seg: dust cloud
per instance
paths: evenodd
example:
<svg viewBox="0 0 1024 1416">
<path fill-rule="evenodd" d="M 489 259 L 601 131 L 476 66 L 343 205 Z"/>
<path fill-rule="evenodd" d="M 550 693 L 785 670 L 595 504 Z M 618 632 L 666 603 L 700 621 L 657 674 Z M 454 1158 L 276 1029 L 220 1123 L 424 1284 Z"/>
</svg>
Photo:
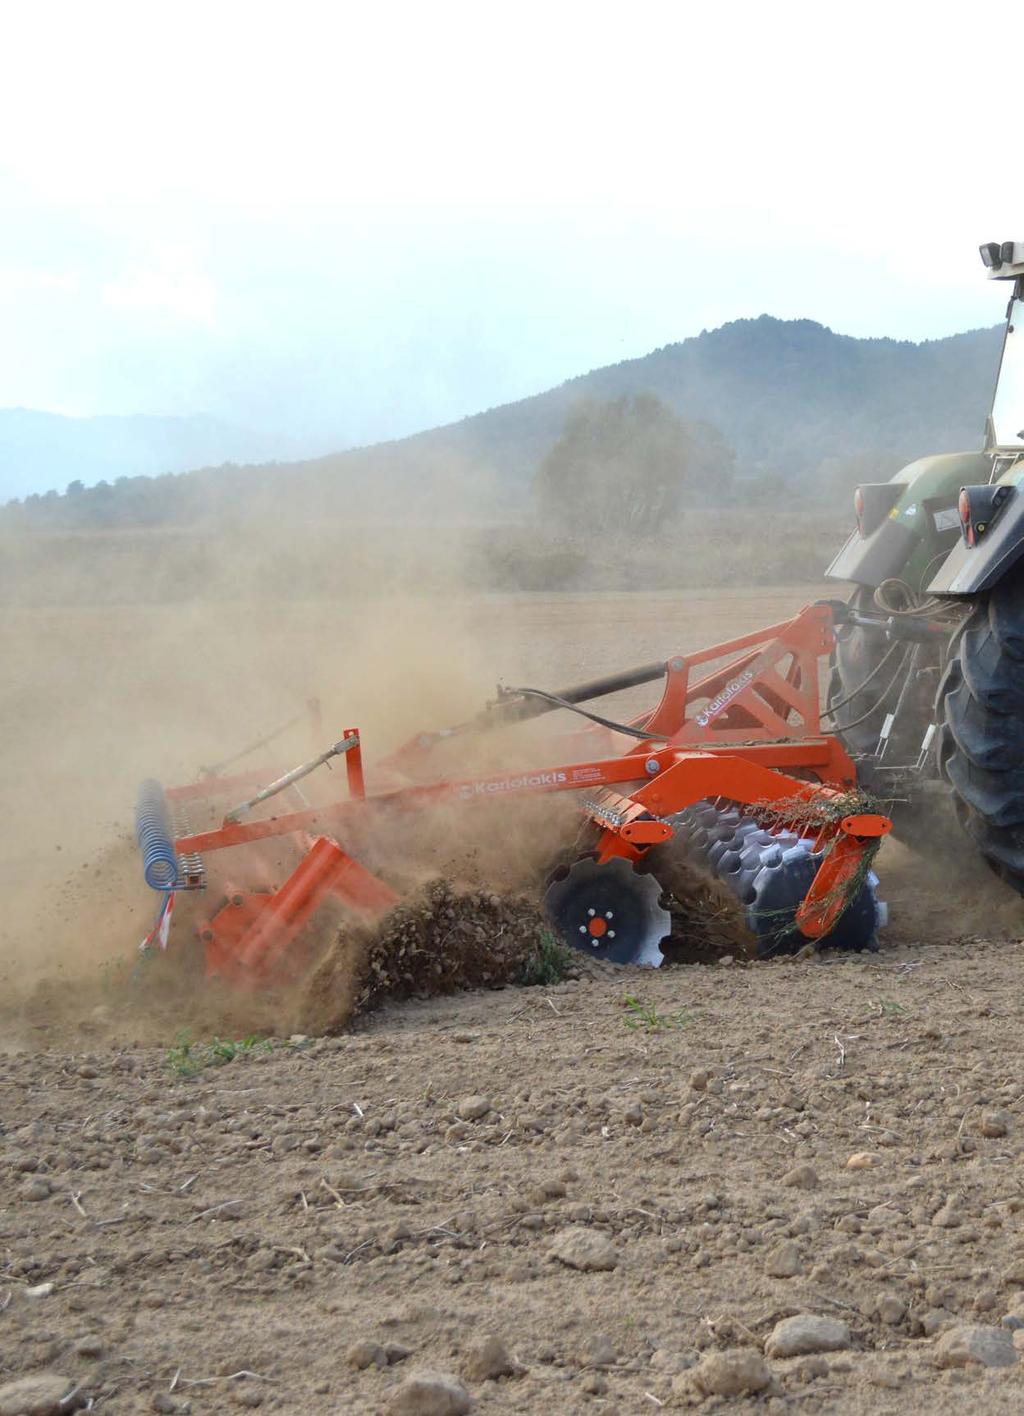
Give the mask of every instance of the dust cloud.
<svg viewBox="0 0 1024 1416">
<path fill-rule="evenodd" d="M 139 974 L 137 945 L 153 924 L 158 898 L 144 885 L 131 825 L 138 783 L 152 776 L 166 785 L 185 783 L 286 723 L 286 731 L 236 764 L 274 777 L 358 726 L 371 767 L 417 733 L 468 722 L 493 697 L 498 680 L 552 688 L 692 649 L 790 616 L 817 593 L 806 585 L 673 590 L 500 590 L 480 579 L 480 527 L 306 524 L 282 515 L 274 525 L 264 516 L 196 536 L 109 532 L 73 537 L 23 536 L 0 578 L 0 810 L 4 824 L 0 862 L 0 1040 L 60 1025 L 114 1028 L 120 1036 L 169 1037 L 182 1028 L 280 1027 L 293 1013 L 249 998 L 243 1005 L 202 981 L 191 954 L 189 919 L 220 899 L 179 899 L 172 951 Z M 535 902 L 546 871 L 577 833 L 580 819 L 567 797 L 548 796 L 365 819 L 342 843 L 410 902 L 441 877 L 457 892 L 494 891 Z M 949 850 L 888 844 L 878 867 L 895 917 L 938 935 L 1003 927 L 1014 931 L 1020 908 L 969 855 L 956 831 Z M 481 770 L 548 766 L 572 758 L 560 735 L 572 728 L 556 715 L 533 728 L 452 737 L 437 754 L 437 770 L 456 778 Z M 949 897 L 930 889 L 925 861 L 960 860 L 956 904 L 962 924 L 951 923 Z M 344 771 L 322 769 L 307 785 L 314 802 L 339 795 Z M 657 688 L 609 700 L 608 712 L 638 711 Z M 322 704 L 320 735 L 312 733 L 307 708 L 312 697 Z M 237 884 L 256 886 L 239 852 Z"/>
<path fill-rule="evenodd" d="M 264 770 L 267 780 L 322 750 L 352 726 L 359 727 L 369 768 L 417 732 L 466 722 L 493 696 L 499 677 L 551 685 L 633 660 L 629 639 L 621 640 L 622 607 L 608 602 L 603 659 L 563 597 L 485 593 L 467 589 L 465 541 L 455 529 L 307 528 L 258 522 L 217 538 L 217 573 L 209 586 L 200 574 L 168 596 L 160 536 L 147 562 L 137 533 L 80 538 L 72 547 L 45 538 L 18 551 L 27 572 L 0 611 L 0 649 L 6 669 L 0 694 L 0 806 L 5 824 L 1 861 L 0 976 L 7 1009 L 18 1013 L 32 997 L 52 1024 L 63 1009 L 76 1017 L 126 1011 L 125 1028 L 136 1028 L 138 974 L 137 946 L 152 925 L 159 898 L 144 885 L 131 823 L 138 783 L 152 776 L 166 785 L 192 782 L 201 768 L 231 757 L 283 723 L 292 726 L 236 766 Z M 537 892 L 546 862 L 577 830 L 578 818 L 566 800 L 446 808 L 364 827 L 352 850 L 407 898 L 441 875 L 458 888 Z M 524 733 L 487 736 L 452 739 L 438 761 L 455 777 L 498 763 L 548 765 L 559 752 Z M 375 565 L 374 575 L 347 575 L 345 592 L 313 597 L 268 590 L 254 570 L 267 567 L 266 584 L 281 586 L 271 551 L 305 546 L 313 581 L 350 560 Z M 193 1005 L 160 968 L 164 1001 L 153 1013 L 159 1027 L 194 1025 Z M 343 774 L 337 767 L 309 781 L 313 801 L 341 793 Z M 175 950 L 194 903 L 179 894 Z M 307 703 L 315 697 L 322 707 L 320 736 L 311 733 Z"/>
</svg>

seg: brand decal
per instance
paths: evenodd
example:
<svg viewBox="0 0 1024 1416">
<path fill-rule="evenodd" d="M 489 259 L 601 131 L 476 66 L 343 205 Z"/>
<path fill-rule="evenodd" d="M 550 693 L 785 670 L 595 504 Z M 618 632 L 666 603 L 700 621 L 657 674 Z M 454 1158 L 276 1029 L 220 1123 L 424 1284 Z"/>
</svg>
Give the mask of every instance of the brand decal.
<svg viewBox="0 0 1024 1416">
<path fill-rule="evenodd" d="M 570 774 L 570 779 L 574 782 L 590 782 L 602 780 L 603 775 L 600 769 L 591 767 L 573 768 Z"/>
<path fill-rule="evenodd" d="M 706 727 L 754 678 L 753 669 L 747 669 L 731 680 L 724 687 L 706 706 L 696 718 L 696 723 L 702 727 Z"/>
<path fill-rule="evenodd" d="M 548 771 L 533 774 L 467 783 L 459 787 L 459 796 L 464 799 L 546 786 L 554 786 L 567 782 L 567 774 L 563 771 Z"/>
</svg>

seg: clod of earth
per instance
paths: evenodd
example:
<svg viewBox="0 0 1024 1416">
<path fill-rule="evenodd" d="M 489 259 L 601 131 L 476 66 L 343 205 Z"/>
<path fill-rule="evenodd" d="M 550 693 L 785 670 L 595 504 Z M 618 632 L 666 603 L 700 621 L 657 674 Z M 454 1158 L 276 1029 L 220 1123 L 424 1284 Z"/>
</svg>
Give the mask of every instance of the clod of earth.
<svg viewBox="0 0 1024 1416">
<path fill-rule="evenodd" d="M 797 1276 L 803 1272 L 803 1264 L 799 1249 L 793 1241 L 785 1241 L 772 1251 L 768 1256 L 766 1263 L 766 1272 L 769 1276 L 779 1278 L 789 1278 Z"/>
<path fill-rule="evenodd" d="M 758 1393 L 768 1388 L 772 1380 L 771 1370 L 760 1354 L 752 1349 L 745 1348 L 707 1354 L 683 1379 L 683 1384 L 690 1383 L 697 1392 L 707 1396 L 738 1396 Z"/>
<path fill-rule="evenodd" d="M 612 1241 L 602 1233 L 578 1227 L 562 1231 L 556 1238 L 551 1247 L 552 1256 L 568 1267 L 585 1272 L 614 1270 L 619 1261 L 619 1255 Z"/>
<path fill-rule="evenodd" d="M 1011 1123 L 1011 1117 L 1005 1110 L 995 1109 L 983 1114 L 980 1125 L 981 1134 L 988 1138 L 1000 1138 L 1007 1136 Z"/>
<path fill-rule="evenodd" d="M 463 1370 L 466 1377 L 474 1381 L 495 1380 L 503 1376 L 511 1375 L 520 1370 L 503 1340 L 494 1333 L 471 1345 L 463 1361 Z"/>
</svg>

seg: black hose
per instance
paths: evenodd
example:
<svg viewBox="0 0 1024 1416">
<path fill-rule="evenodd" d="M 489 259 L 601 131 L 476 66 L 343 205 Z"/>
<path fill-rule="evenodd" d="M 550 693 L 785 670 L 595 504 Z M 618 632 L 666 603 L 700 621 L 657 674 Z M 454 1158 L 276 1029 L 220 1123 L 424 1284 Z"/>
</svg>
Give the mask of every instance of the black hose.
<svg viewBox="0 0 1024 1416">
<path fill-rule="evenodd" d="M 550 703 L 554 707 L 568 710 L 609 729 L 635 738 L 642 741 L 650 741 L 667 742 L 671 740 L 667 736 L 635 728 L 595 714 L 555 694 L 532 688 L 519 687 L 507 690 L 510 694 L 526 697 L 534 697 Z"/>
<path fill-rule="evenodd" d="M 852 728 L 860 725 L 885 707 L 885 700 L 895 687 L 905 666 L 913 646 L 908 645 L 894 675 L 886 687 L 868 710 L 858 718 L 846 723 L 835 723 L 836 728 L 840 733 L 847 732 Z M 834 717 L 832 710 L 828 709 L 828 715 Z"/>
<path fill-rule="evenodd" d="M 834 717 L 835 709 L 845 706 L 861 693 L 866 686 L 873 680 L 892 657 L 896 650 L 904 646 L 899 643 L 893 643 L 881 660 L 862 682 L 845 697 L 834 702 L 829 702 L 826 707 L 826 715 Z"/>
</svg>

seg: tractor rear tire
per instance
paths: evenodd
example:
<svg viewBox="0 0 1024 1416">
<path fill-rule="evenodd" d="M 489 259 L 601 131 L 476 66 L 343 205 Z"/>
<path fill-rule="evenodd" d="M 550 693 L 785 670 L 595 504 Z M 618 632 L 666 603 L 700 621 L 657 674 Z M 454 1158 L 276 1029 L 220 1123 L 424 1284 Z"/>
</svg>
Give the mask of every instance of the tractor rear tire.
<svg viewBox="0 0 1024 1416">
<path fill-rule="evenodd" d="M 951 644 L 947 665 L 937 690 L 936 717 L 939 725 L 937 748 L 939 770 L 950 786 L 957 817 L 993 870 L 1015 889 L 1024 895 L 1024 571 L 1017 567 L 1013 575 L 976 604 Z"/>
</svg>

